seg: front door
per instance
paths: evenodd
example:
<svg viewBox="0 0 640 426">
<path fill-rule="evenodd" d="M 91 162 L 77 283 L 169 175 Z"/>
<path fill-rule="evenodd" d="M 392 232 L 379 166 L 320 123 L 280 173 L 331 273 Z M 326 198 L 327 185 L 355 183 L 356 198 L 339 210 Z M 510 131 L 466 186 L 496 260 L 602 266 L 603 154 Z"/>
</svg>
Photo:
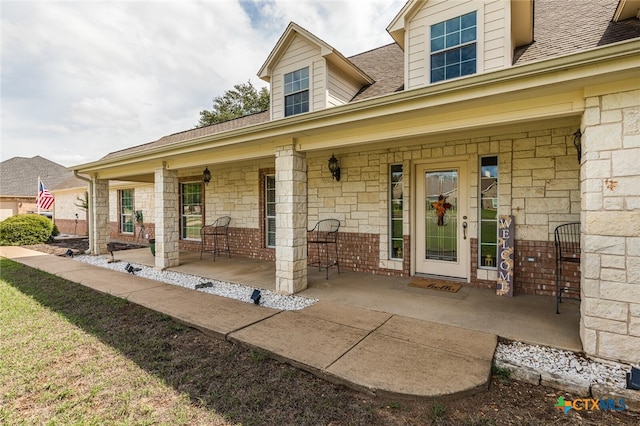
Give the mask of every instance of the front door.
<svg viewBox="0 0 640 426">
<path fill-rule="evenodd" d="M 415 267 L 416 273 L 420 273 L 468 279 L 469 263 L 469 251 L 467 197 L 467 173 L 465 161 L 431 164 L 416 165 L 416 260 Z"/>
</svg>

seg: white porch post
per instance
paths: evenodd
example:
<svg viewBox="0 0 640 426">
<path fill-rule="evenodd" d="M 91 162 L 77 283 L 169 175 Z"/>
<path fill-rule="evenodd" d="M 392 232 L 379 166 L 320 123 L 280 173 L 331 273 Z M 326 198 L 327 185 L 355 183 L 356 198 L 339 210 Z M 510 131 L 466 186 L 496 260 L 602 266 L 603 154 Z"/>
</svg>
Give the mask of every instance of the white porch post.
<svg viewBox="0 0 640 426">
<path fill-rule="evenodd" d="M 100 180 L 93 178 L 93 196 L 90 202 L 90 207 L 93 211 L 91 218 L 92 222 L 92 227 L 91 245 L 90 250 L 93 255 L 107 254 L 107 245 L 110 236 L 109 219 L 109 180 Z"/>
<path fill-rule="evenodd" d="M 155 186 L 154 190 L 155 194 L 155 237 L 156 243 L 155 266 L 158 270 L 179 265 L 179 202 L 178 195 L 179 193 L 177 172 L 168 170 L 163 166 L 155 169 Z"/>
<path fill-rule="evenodd" d="M 306 158 L 303 154 L 296 151 L 293 144 L 276 147 L 276 292 L 286 294 L 292 294 L 307 289 L 307 163 Z"/>
</svg>

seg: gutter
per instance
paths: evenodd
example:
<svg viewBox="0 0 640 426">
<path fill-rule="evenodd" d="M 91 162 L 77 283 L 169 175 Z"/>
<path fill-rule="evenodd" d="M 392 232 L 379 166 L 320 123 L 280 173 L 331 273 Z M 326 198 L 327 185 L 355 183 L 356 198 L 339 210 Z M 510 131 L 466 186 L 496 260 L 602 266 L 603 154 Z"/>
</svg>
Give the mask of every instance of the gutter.
<svg viewBox="0 0 640 426">
<path fill-rule="evenodd" d="M 219 148 L 230 144 L 223 142 L 231 138 L 247 137 L 246 141 L 283 136 L 316 128 L 321 120 L 341 119 L 345 122 L 352 120 L 351 114 L 362 113 L 381 108 L 396 106 L 437 96 L 442 96 L 504 83 L 522 81 L 528 78 L 544 77 L 584 66 L 597 65 L 607 61 L 637 56 L 640 51 L 640 39 L 633 39 L 580 52 L 510 67 L 492 72 L 479 74 L 471 77 L 454 80 L 396 93 L 384 95 L 349 104 L 328 108 L 302 115 L 257 124 L 241 128 L 199 137 L 183 141 L 175 145 L 164 146 L 136 152 L 107 160 L 99 160 L 73 167 L 86 170 L 96 170 L 118 164 L 161 158 L 169 151 L 179 149 L 188 150 L 198 145 L 217 142 Z M 269 134 L 259 135 L 261 131 Z"/>
<path fill-rule="evenodd" d="M 94 229 L 93 220 L 93 185 L 93 181 L 90 179 L 79 175 L 77 170 L 73 170 L 74 175 L 75 177 L 88 183 L 88 187 L 89 187 L 87 204 L 88 210 L 88 223 L 89 245 L 89 254 L 95 253 L 94 248 L 94 244 L 93 227 Z"/>
</svg>

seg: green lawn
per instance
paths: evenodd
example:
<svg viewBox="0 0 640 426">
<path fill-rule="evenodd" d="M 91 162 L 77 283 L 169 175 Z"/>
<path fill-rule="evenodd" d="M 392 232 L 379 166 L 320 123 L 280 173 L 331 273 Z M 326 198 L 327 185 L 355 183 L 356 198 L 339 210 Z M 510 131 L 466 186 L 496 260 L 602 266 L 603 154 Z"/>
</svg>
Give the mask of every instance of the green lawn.
<svg viewBox="0 0 640 426">
<path fill-rule="evenodd" d="M 0 425 L 217 425 L 226 424 L 261 425 L 280 424 L 381 424 L 387 414 L 386 404 L 267 357 L 263 354 L 181 325 L 167 316 L 123 300 L 0 257 Z"/>
<path fill-rule="evenodd" d="M 223 418 L 211 410 L 193 403 L 187 395 L 179 392 L 150 370 L 170 367 L 161 363 L 166 349 L 164 338 L 155 331 L 148 341 L 131 341 L 140 337 L 139 330 L 127 330 L 131 321 L 121 321 L 123 313 L 142 326 L 160 321 L 165 324 L 160 334 L 173 334 L 177 338 L 187 330 L 162 316 L 134 306 L 124 300 L 96 293 L 59 278 L 0 258 L 0 423 L 4 425 L 59 424 L 103 425 L 108 424 L 161 424 L 172 425 L 207 424 L 227 424 Z"/>
</svg>

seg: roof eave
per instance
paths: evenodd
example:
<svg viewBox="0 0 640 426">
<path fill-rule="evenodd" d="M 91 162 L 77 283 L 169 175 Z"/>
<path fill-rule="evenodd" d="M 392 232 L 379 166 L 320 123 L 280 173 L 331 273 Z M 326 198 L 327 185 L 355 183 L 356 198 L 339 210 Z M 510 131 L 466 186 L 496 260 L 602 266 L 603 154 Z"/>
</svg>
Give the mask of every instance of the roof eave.
<svg viewBox="0 0 640 426">
<path fill-rule="evenodd" d="M 320 120 L 340 118 L 340 122 L 350 122 L 353 114 L 379 108 L 395 107 L 396 112 L 401 112 L 404 103 L 439 96 L 444 96 L 442 104 L 451 103 L 447 95 L 455 96 L 455 102 L 464 102 L 466 98 L 471 100 L 471 93 L 478 88 L 501 85 L 508 83 L 521 83 L 523 88 L 532 89 L 532 83 L 542 86 L 557 81 L 559 76 L 566 80 L 577 79 L 579 75 L 572 76 L 568 73 L 575 69 L 578 74 L 581 67 L 618 59 L 636 58 L 640 47 L 640 39 L 634 39 L 559 57 L 529 63 L 489 73 L 481 74 L 436 84 L 417 89 L 385 95 L 331 108 L 278 120 L 261 123 L 242 128 L 196 138 L 185 141 L 168 149 L 164 146 L 107 160 L 100 160 L 75 166 L 68 168 L 86 174 L 91 174 L 105 168 L 129 164 L 142 160 L 161 159 L 170 150 L 187 150 L 198 145 L 210 143 L 221 147 L 231 145 L 230 139 L 241 139 L 252 141 L 262 138 L 275 138 L 281 135 L 308 130 L 317 127 Z"/>
</svg>

